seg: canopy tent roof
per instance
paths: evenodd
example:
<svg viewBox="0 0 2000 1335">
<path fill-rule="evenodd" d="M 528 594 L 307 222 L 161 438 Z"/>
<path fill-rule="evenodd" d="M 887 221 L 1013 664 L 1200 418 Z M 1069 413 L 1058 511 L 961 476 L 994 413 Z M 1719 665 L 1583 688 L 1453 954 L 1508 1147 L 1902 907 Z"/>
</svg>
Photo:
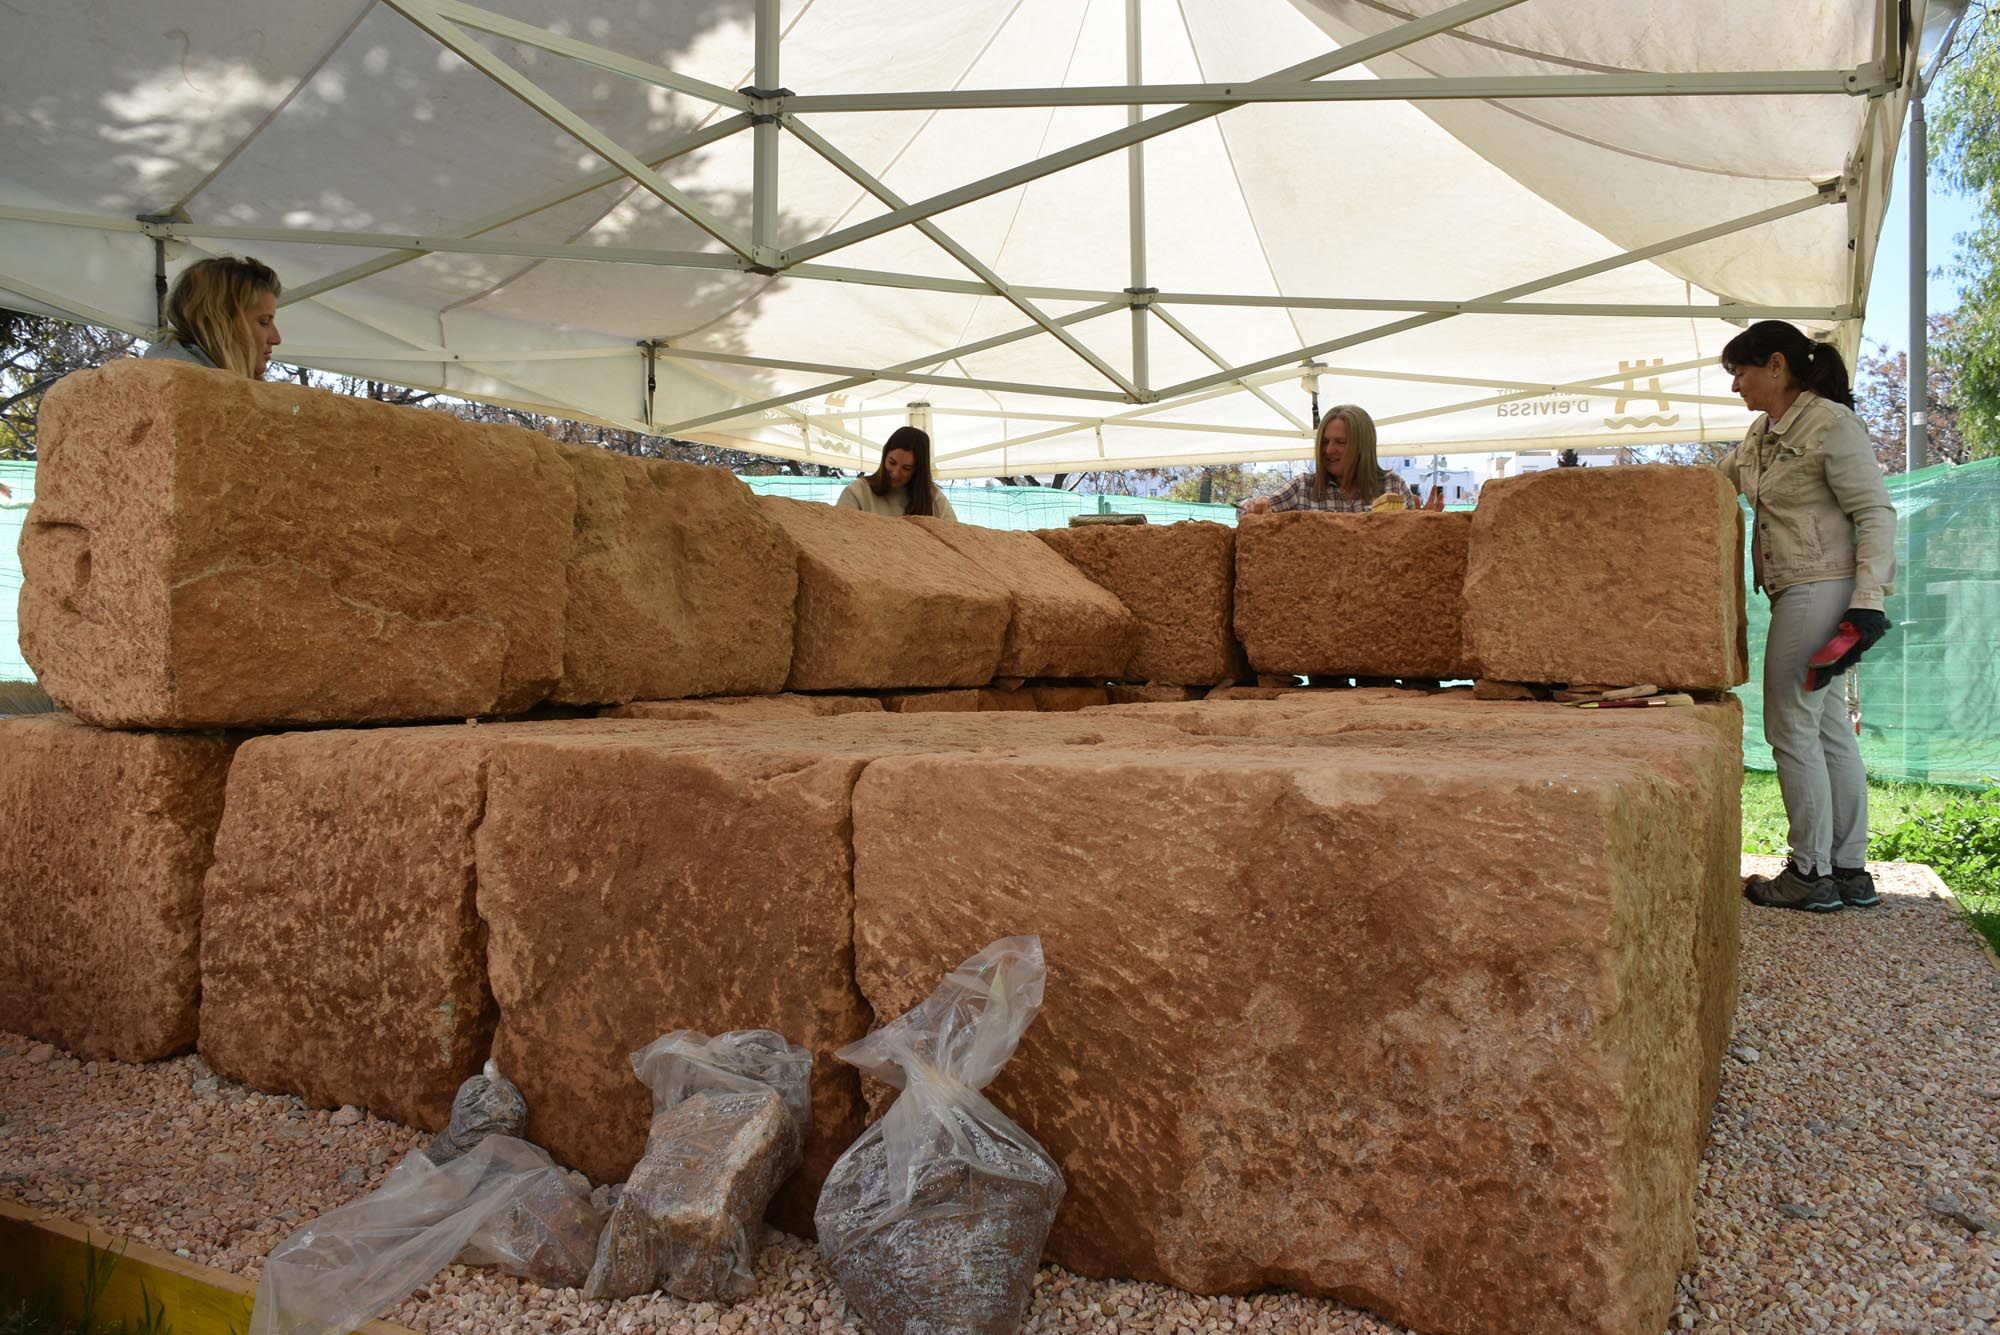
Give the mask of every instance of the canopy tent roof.
<svg viewBox="0 0 2000 1335">
<path fill-rule="evenodd" d="M 282 357 L 308 366 L 841 467 L 867 465 L 894 424 L 928 422 L 945 476 L 1309 456 L 1302 364 L 1317 364 L 1319 402 L 1361 402 L 1380 422 L 1384 454 L 1739 438 L 1748 419 L 1715 361 L 1750 318 L 1791 318 L 1854 349 L 1925 0 L 1210 0 L 547 0 L 256 0 L 14 0 L 0 60 L 0 304 L 147 333 L 158 320 L 154 279 L 208 253 L 255 253 L 285 279 Z"/>
</svg>

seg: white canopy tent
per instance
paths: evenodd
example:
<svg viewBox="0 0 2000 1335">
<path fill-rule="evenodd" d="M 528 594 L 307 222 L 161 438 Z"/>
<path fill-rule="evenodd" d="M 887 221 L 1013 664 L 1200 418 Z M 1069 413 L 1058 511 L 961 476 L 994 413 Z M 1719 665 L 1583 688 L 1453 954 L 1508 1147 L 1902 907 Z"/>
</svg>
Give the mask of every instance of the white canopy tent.
<svg viewBox="0 0 2000 1335">
<path fill-rule="evenodd" d="M 902 420 L 929 424 L 947 477 L 1309 456 L 1307 373 L 1323 403 L 1358 401 L 1376 415 L 1387 455 L 1739 438 L 1748 419 L 1716 364 L 1721 347 L 1749 319 L 1783 317 L 1834 336 L 1852 358 L 1926 0 L 575 0 L 14 0 L 0 52 L 0 304 L 147 333 L 157 322 L 156 279 L 207 253 L 255 253 L 284 277 L 282 358 L 318 368 L 852 469 Z"/>
</svg>

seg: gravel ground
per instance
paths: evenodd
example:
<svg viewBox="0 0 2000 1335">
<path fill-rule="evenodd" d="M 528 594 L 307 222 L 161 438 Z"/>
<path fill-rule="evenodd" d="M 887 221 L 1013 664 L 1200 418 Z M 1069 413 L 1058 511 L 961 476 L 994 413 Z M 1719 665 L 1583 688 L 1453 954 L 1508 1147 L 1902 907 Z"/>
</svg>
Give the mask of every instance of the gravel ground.
<svg viewBox="0 0 2000 1335">
<path fill-rule="evenodd" d="M 1878 866 L 1883 905 L 1824 917 L 1745 908 L 1741 1001 L 1698 1200 L 1699 1266 L 1683 1280 L 1671 1330 L 1896 1332 L 2000 1330 L 2000 976 L 1925 868 Z M 302 1221 L 368 1191 L 423 1134 L 363 1114 L 306 1110 L 295 1098 L 261 1095 L 214 1079 L 196 1057 L 140 1066 L 82 1061 L 0 1031 L 0 1193 L 220 1267 L 254 1275 L 265 1252 Z M 577 1335 L 783 1330 L 856 1333 L 839 1291 L 809 1243 L 767 1231 L 756 1297 L 732 1308 L 643 1298 L 605 1304 L 454 1266 L 388 1317 L 417 1331 L 540 1330 Z M 1350 1332 L 1388 1335 L 1401 1329 L 1329 1302 L 1277 1292 L 1236 1299 L 1196 1297 L 1157 1285 L 1087 1280 L 1046 1265 L 1037 1280 L 1029 1331 Z M 1775 870 L 1776 859 L 1746 859 L 1746 869 Z"/>
</svg>

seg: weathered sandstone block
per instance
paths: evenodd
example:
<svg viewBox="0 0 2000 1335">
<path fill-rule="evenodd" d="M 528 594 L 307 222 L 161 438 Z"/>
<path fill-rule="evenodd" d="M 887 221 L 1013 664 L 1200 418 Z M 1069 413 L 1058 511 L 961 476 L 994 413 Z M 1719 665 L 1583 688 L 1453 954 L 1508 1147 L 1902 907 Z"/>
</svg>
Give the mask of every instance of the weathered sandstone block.
<svg viewBox="0 0 2000 1335">
<path fill-rule="evenodd" d="M 678 721 L 732 721 L 830 716 L 851 713 L 881 713 L 885 707 L 882 700 L 868 696 L 780 694 L 661 701 L 649 700 L 636 701 L 600 711 L 600 717 Z"/>
<path fill-rule="evenodd" d="M 1167 525 L 1106 526 L 1038 531 L 1036 535 L 1093 581 L 1111 592 L 1139 619 L 1140 642 L 1124 673 L 1129 680 L 1174 685 L 1212 685 L 1235 680 L 1246 669 L 1243 654 L 1232 633 L 1235 532 L 1226 526 L 1202 522 L 1184 522 Z"/>
<path fill-rule="evenodd" d="M 1246 700 L 1246 688 L 1226 688 L 1231 698 L 1184 706 L 1158 704 L 1090 711 L 1091 720 L 1129 720 L 1174 727 L 1196 736 L 1271 739 L 1363 737 L 1419 752 L 1430 745 L 1436 731 L 1496 734 L 1480 746 L 1505 746 L 1515 734 L 1538 736 L 1560 749 L 1656 767 L 1661 778 L 1704 795 L 1714 815 L 1696 852 L 1700 859 L 1692 972 L 1697 980 L 1700 1078 L 1689 1113 L 1690 1136 L 1697 1147 L 1704 1145 L 1737 1001 L 1742 710 L 1733 694 L 1716 703 L 1654 710 L 1586 711 L 1548 703 L 1488 702 L 1461 688 L 1433 694 L 1391 689 L 1297 690 Z"/>
<path fill-rule="evenodd" d="M 495 1059 L 520 1086 L 531 1107 L 529 1138 L 598 1180 L 621 1181 L 644 1151 L 651 1112 L 648 1091 L 633 1077 L 628 1055 L 671 1030 L 772 1029 L 813 1052 L 812 1127 L 802 1171 L 780 1191 L 772 1209 L 781 1226 L 806 1231 L 820 1181 L 863 1124 L 857 1076 L 830 1054 L 867 1030 L 870 1017 L 852 977 L 849 793 L 867 755 L 772 741 L 799 726 L 886 720 L 882 714 L 729 726 L 724 742 L 683 749 L 675 734 L 699 734 L 700 724 L 607 735 L 508 735 L 492 751 L 485 817 L 478 830 L 478 909 L 487 926 L 486 963 L 500 1014 Z"/>
<path fill-rule="evenodd" d="M 0 809 L 9 812 L 7 833 L 0 840 L 0 1025 L 87 1057 L 146 1062 L 192 1049 L 196 1034 L 201 885 L 218 822 L 234 738 L 97 730 L 55 713 L 0 719 Z"/>
<path fill-rule="evenodd" d="M 1169 703 L 1188 703 L 1202 698 L 1204 693 L 1201 689 L 1181 686 L 1120 684 L 1113 684 L 1108 687 L 1108 702 L 1112 704 Z"/>
<path fill-rule="evenodd" d="M 1558 470 L 1489 482 L 1474 513 L 1466 580 L 1466 648 L 1488 678 L 1521 682 L 1587 682 L 1615 686 L 1652 683 L 1666 689 L 1722 689 L 1747 680 L 1740 509 L 1732 489 L 1715 470 L 1661 465 Z"/>
<path fill-rule="evenodd" d="M 1657 1332 L 1665 1323 L 1691 1231 L 1698 1148 L 1689 1124 L 1703 1062 L 1697 956 L 1707 848 L 1724 819 L 1732 746 L 1703 721 L 1683 720 L 1621 736 L 1621 755 L 1591 753 L 1567 727 L 1404 727 L 1265 742 L 881 758 L 855 788 L 857 971 L 877 1013 L 893 1013 L 922 996 L 937 965 L 1004 931 L 1031 925 L 1043 937 L 1050 975 L 1042 1018 L 988 1093 L 1060 1162 L 1071 1186 L 1049 1253 L 1079 1273 L 1141 1276 L 1211 1293 L 1277 1285 L 1348 1298 L 1424 1330 Z"/>
<path fill-rule="evenodd" d="M 1471 513 L 1399 513 L 1345 514 L 1304 511 L 1244 518 L 1237 532 L 1234 625 L 1252 667 L 1260 673 L 1452 679 L 1473 675 L 1462 641 L 1464 579 Z"/>
<path fill-rule="evenodd" d="M 1004 676 L 1039 677 L 1123 678 L 1139 637 L 1139 622 L 1111 593 L 1085 576 L 1032 534 L 1002 531 L 927 517 L 909 520 L 1001 583 L 1012 601 L 1012 613 L 997 673 Z"/>
<path fill-rule="evenodd" d="M 551 697 L 562 703 L 605 703 L 709 695 L 773 693 L 782 689 L 789 671 L 797 590 L 796 548 L 741 481 L 722 469 L 675 461 L 632 458 L 589 447 L 565 447 L 562 452 L 574 479 L 577 501 L 575 538 L 568 561 L 562 680 Z"/>
<path fill-rule="evenodd" d="M 217 1072 L 264 1090 L 295 1093 L 321 1107 L 350 1103 L 432 1130 L 444 1127 L 458 1084 L 479 1070 L 489 1051 L 495 1016 L 485 977 L 483 932 L 474 907 L 473 835 L 485 801 L 485 726 L 297 733 L 251 740 L 238 753 L 207 884 L 202 938 L 201 1053 Z"/>
<path fill-rule="evenodd" d="M 551 442 L 533 433 L 173 363 L 129 360 L 64 378 L 44 401 L 37 497 L 22 538 L 22 650 L 51 695 L 86 721 L 111 726 L 184 727 L 454 717 L 518 710 L 542 698 L 561 675 L 565 563 L 575 505 L 570 475 Z"/>
<path fill-rule="evenodd" d="M 983 685 L 992 678 L 1003 648 L 1011 607 L 1003 585 L 912 523 L 781 497 L 760 497 L 759 504 L 797 543 L 800 553 L 794 649 L 787 689 L 800 691 Z"/>
</svg>

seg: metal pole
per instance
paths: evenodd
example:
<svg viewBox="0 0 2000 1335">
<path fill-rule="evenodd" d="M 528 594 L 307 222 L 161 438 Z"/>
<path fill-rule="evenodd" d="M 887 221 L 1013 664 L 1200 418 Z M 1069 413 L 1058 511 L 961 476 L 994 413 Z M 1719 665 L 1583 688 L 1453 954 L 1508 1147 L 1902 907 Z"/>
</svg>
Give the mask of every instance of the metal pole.
<svg viewBox="0 0 2000 1335">
<path fill-rule="evenodd" d="M 1135 142 L 1127 149 L 1130 289 L 1135 296 L 1147 292 L 1147 279 L 1144 142 Z M 1150 375 L 1147 307 L 1143 301 L 1135 301 L 1130 312 L 1132 348 L 1132 382 L 1142 391 L 1150 388 Z M 1142 83 L 1142 60 L 1140 14 L 1141 0 L 1126 0 L 1126 78 L 1131 85 Z M 1142 108 L 1136 104 L 1127 108 L 1128 125 L 1137 126 L 1142 118 Z"/>
<path fill-rule="evenodd" d="M 1927 149 L 1924 107 L 1925 82 L 1919 77 L 1910 105 L 1908 165 L 1909 293 L 1909 336 L 1907 390 L 1906 473 L 1921 469 L 1928 453 L 1927 406 Z"/>
<path fill-rule="evenodd" d="M 753 189 L 751 251 L 756 263 L 770 266 L 776 258 L 778 161 L 780 125 L 764 108 L 759 108 L 753 122 Z M 755 11 L 755 96 L 776 97 L 780 88 L 779 57 L 780 20 L 777 0 L 757 0 Z"/>
</svg>

